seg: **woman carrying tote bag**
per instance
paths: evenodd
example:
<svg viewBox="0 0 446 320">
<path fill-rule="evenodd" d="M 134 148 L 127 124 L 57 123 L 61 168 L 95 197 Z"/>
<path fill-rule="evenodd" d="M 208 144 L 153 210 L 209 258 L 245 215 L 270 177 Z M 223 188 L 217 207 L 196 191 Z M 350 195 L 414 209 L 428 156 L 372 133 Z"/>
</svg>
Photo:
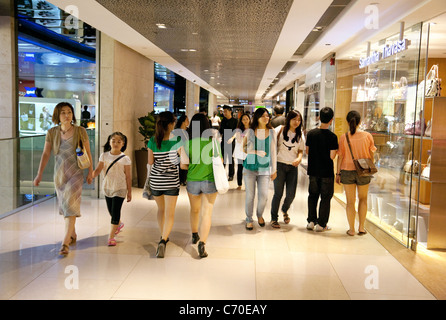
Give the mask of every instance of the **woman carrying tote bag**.
<svg viewBox="0 0 446 320">
<path fill-rule="evenodd" d="M 337 168 L 336 181 L 339 184 L 343 184 L 347 200 L 346 212 L 349 225 L 349 229 L 346 234 L 350 236 L 355 236 L 355 223 L 356 211 L 355 207 L 356 197 L 356 190 L 357 190 L 359 202 L 358 207 L 359 224 L 358 231 L 358 235 L 363 235 L 367 233 L 364 227 L 367 211 L 367 200 L 369 185 L 372 176 L 359 176 L 356 170 L 346 137 L 346 135 L 341 135 L 339 139 L 339 144 Z M 349 125 L 349 130 L 348 135 L 352 151 L 357 159 L 374 159 L 374 153 L 376 149 L 372 135 L 369 133 L 358 129 L 361 121 L 361 115 L 356 111 L 352 110 L 347 115 L 346 119 Z"/>
<path fill-rule="evenodd" d="M 192 118 L 188 130 L 189 141 L 187 141 L 181 149 L 181 168 L 187 171 L 187 183 L 186 188 L 190 203 L 190 222 L 192 234 L 192 244 L 198 243 L 198 252 L 200 259 L 209 256 L 204 248 L 210 231 L 213 208 L 217 195 L 217 190 L 214 175 L 213 164 L 214 152 L 218 152 L 220 156 L 216 160 L 221 162 L 221 166 L 224 170 L 219 144 L 214 142 L 213 131 L 210 127 L 208 118 L 203 113 L 197 113 Z M 201 214 L 201 225 L 200 222 L 200 211 L 203 207 Z M 226 179 L 226 172 L 223 177 Z"/>
</svg>

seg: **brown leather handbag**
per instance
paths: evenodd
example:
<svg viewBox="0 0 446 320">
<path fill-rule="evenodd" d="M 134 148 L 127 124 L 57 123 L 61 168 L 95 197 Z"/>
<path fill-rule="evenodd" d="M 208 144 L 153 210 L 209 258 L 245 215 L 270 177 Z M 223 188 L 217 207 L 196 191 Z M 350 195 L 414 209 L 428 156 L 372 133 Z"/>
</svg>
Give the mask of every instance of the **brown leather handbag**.
<svg viewBox="0 0 446 320">
<path fill-rule="evenodd" d="M 378 171 L 372 159 L 367 158 L 363 159 L 356 159 L 353 155 L 351 146 L 350 141 L 348 135 L 348 133 L 346 133 L 346 138 L 350 151 L 356 170 L 357 173 L 359 177 L 366 176 L 372 176 Z"/>
</svg>

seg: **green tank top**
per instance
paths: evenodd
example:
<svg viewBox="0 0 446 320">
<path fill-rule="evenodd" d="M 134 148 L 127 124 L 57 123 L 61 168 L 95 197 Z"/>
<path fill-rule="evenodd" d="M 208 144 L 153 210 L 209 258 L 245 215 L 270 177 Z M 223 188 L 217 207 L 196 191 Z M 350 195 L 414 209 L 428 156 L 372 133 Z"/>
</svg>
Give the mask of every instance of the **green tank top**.
<svg viewBox="0 0 446 320">
<path fill-rule="evenodd" d="M 243 163 L 243 167 L 249 170 L 254 171 L 268 171 L 270 166 L 270 141 L 271 133 L 267 138 L 263 140 L 259 140 L 254 133 L 254 149 L 257 151 L 265 151 L 266 155 L 263 157 L 258 156 L 257 154 L 248 154 Z M 252 139 L 252 136 L 249 138 Z"/>
</svg>

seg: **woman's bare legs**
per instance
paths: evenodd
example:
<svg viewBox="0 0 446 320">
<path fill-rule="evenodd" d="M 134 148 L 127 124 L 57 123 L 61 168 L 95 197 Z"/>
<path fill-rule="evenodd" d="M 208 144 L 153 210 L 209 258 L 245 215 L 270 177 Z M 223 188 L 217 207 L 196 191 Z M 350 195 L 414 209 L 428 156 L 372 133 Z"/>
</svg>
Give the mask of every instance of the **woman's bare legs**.
<svg viewBox="0 0 446 320">
<path fill-rule="evenodd" d="M 355 233 L 355 225 L 356 211 L 355 207 L 356 197 L 356 184 L 344 184 L 344 188 L 346 196 L 347 203 L 346 206 L 346 210 L 347 218 L 349 226 L 349 230 L 347 231 L 349 235 L 354 235 Z"/>
<path fill-rule="evenodd" d="M 367 213 L 367 208 L 368 192 L 369 186 L 368 184 L 366 185 L 358 186 L 358 200 L 359 198 L 358 208 L 359 224 L 358 231 L 361 232 L 365 232 L 365 224 Z"/>
</svg>

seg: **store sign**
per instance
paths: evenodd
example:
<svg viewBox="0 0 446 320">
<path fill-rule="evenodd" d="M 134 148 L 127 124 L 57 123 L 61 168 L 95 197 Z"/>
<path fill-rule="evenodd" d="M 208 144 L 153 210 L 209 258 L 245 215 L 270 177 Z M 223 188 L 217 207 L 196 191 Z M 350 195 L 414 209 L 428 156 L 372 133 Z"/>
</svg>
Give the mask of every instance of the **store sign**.
<svg viewBox="0 0 446 320">
<path fill-rule="evenodd" d="M 359 66 L 360 68 L 364 68 L 381 60 L 395 55 L 404 51 L 408 49 L 410 42 L 408 39 L 404 39 L 396 42 L 395 44 L 384 46 L 382 52 L 380 52 L 374 51 L 371 55 L 365 58 L 360 58 L 359 62 Z"/>
</svg>

